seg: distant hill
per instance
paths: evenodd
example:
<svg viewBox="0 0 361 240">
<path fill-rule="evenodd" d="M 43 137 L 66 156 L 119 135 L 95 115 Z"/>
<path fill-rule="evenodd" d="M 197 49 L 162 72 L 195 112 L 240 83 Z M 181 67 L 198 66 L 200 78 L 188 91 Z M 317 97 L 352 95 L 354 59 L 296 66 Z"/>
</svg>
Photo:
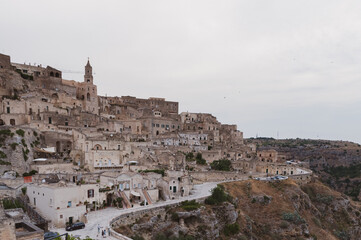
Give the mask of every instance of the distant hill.
<svg viewBox="0 0 361 240">
<path fill-rule="evenodd" d="M 294 159 L 306 162 L 308 162 L 311 169 L 319 177 L 321 181 L 334 189 L 350 196 L 355 200 L 361 201 L 361 148 L 360 144 L 344 141 L 317 140 L 305 139 L 284 139 L 278 140 L 271 138 L 253 138 L 244 140 L 247 143 L 251 143 L 256 144 L 258 150 L 267 149 L 274 149 L 285 156 L 285 160 L 289 160 Z"/>
</svg>

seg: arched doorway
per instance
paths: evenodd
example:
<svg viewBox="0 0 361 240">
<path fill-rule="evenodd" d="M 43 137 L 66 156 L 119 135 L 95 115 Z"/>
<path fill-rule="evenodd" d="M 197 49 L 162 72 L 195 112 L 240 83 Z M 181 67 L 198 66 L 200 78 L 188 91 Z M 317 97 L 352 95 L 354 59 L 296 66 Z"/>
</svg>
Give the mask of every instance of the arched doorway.
<svg viewBox="0 0 361 240">
<path fill-rule="evenodd" d="M 108 207 L 112 205 L 113 195 L 113 193 L 109 193 L 108 195 L 107 193 L 107 197 L 106 200 L 107 198 L 106 204 Z"/>
</svg>

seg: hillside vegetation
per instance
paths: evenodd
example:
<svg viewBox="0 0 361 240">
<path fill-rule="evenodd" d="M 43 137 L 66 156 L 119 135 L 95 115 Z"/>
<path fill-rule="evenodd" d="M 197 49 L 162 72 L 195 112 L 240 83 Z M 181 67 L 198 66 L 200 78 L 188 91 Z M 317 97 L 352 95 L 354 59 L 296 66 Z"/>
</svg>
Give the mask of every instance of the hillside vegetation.
<svg viewBox="0 0 361 240">
<path fill-rule="evenodd" d="M 200 204 L 193 201 L 183 203 L 178 207 L 168 209 L 158 216 L 142 216 L 135 223 L 121 227 L 116 231 L 139 240 L 143 239 L 162 240 L 170 239 L 175 240 L 185 239 L 189 240 L 202 239 L 230 239 L 245 240 L 249 239 L 260 240 L 306 239 L 323 240 L 356 240 L 361 239 L 361 207 L 342 194 L 335 191 L 317 181 L 300 186 L 290 179 L 282 182 L 267 182 L 251 180 L 238 182 L 225 183 L 213 190 L 212 196 L 205 200 L 205 204 Z"/>
</svg>

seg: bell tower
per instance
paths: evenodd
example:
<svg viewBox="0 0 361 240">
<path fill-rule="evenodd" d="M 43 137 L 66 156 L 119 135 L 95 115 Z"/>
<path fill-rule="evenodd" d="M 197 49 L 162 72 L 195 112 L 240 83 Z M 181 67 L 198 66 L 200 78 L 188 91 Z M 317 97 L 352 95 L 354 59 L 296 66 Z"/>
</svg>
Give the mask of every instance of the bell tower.
<svg viewBox="0 0 361 240">
<path fill-rule="evenodd" d="M 88 61 L 85 67 L 85 69 L 84 82 L 88 83 L 93 84 L 92 66 L 90 64 L 89 59 L 88 57 Z"/>
</svg>

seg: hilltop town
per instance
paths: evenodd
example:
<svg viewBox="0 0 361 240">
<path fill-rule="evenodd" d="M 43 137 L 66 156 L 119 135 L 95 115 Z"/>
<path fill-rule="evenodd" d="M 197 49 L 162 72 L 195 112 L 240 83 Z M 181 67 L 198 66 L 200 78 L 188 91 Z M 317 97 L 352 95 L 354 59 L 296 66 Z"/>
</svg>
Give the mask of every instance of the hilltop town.
<svg viewBox="0 0 361 240">
<path fill-rule="evenodd" d="M 233 124 L 220 123 L 211 113 L 201 113 L 179 112 L 179 103 L 156 97 L 145 99 L 129 96 L 100 96 L 94 83 L 93 68 L 88 59 L 84 71 L 84 80 L 80 82 L 63 79 L 63 73 L 55 67 L 15 63 L 11 62 L 10 56 L 0 54 L 0 129 L 0 196 L 11 204 L 21 203 L 30 219 L 15 219 L 4 209 L 0 217 L 7 220 L 0 227 L 5 236 L 19 236 L 16 230 L 8 228 L 4 224 L 11 221 L 29 226 L 36 230 L 28 232 L 29 236 L 41 233 L 42 229 L 61 228 L 76 222 L 87 222 L 89 212 L 111 207 L 125 210 L 155 204 L 159 202 L 181 199 L 192 195 L 194 185 L 207 183 L 256 178 L 260 180 L 279 175 L 290 178 L 301 185 L 312 181 L 312 173 L 307 162 L 299 162 L 273 149 L 258 149 L 256 143 L 245 143 L 242 132 Z M 113 237 L 119 237 L 115 232 Z"/>
</svg>

